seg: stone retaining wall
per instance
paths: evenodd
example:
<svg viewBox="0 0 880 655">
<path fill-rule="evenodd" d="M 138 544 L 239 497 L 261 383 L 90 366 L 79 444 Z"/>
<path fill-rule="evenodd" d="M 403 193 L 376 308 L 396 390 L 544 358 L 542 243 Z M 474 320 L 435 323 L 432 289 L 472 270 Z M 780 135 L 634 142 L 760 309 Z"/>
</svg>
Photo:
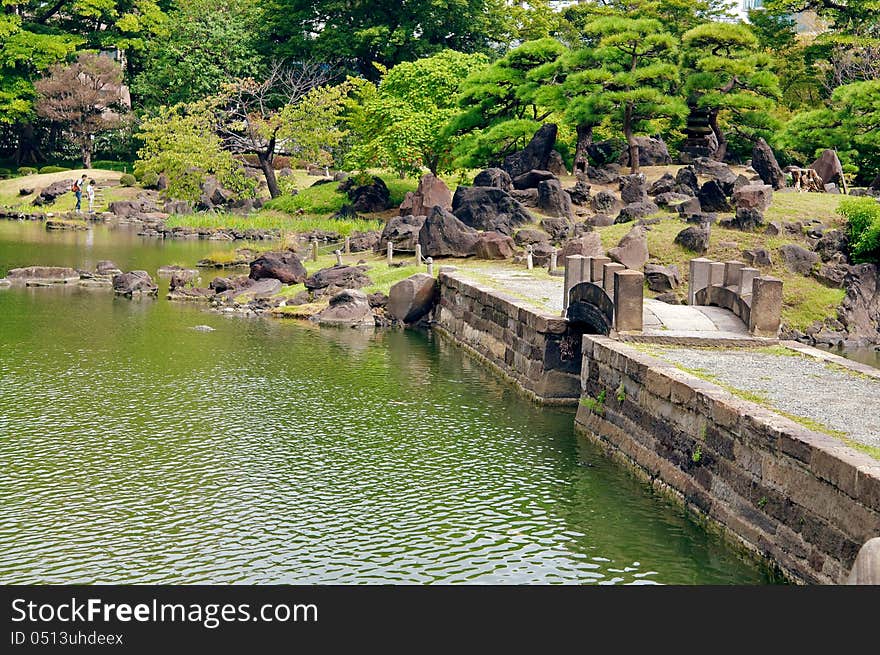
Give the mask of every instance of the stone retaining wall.
<svg viewBox="0 0 880 655">
<path fill-rule="evenodd" d="M 533 399 L 546 404 L 575 404 L 580 395 L 581 335 L 571 330 L 566 319 L 542 312 L 513 297 L 475 283 L 456 273 L 441 272 L 439 277 L 440 297 L 433 326 L 488 362 L 513 381 Z"/>
<path fill-rule="evenodd" d="M 756 552 L 779 566 L 786 575 L 797 582 L 844 583 L 861 545 L 880 534 L 880 462 L 849 447 L 831 436 L 814 432 L 759 405 L 739 399 L 718 386 L 699 379 L 620 342 L 601 336 L 583 336 L 581 381 L 583 392 L 575 427 L 625 459 L 654 483 L 672 491 L 689 506 L 711 519 Z"/>
</svg>

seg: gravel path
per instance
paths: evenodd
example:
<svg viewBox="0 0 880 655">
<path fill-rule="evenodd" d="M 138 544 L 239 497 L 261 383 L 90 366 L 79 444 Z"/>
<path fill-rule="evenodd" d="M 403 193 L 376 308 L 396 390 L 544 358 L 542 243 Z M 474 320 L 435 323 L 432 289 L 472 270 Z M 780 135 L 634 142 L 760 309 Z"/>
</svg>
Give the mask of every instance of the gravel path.
<svg viewBox="0 0 880 655">
<path fill-rule="evenodd" d="M 654 354 L 665 360 L 689 369 L 698 369 L 712 376 L 720 382 L 733 388 L 763 395 L 773 407 L 784 412 L 813 420 L 828 428 L 846 433 L 847 437 L 867 445 L 880 447 L 880 380 L 842 369 L 805 355 L 786 356 L 745 349 L 721 349 L 703 350 L 680 348 L 657 348 Z"/>
</svg>

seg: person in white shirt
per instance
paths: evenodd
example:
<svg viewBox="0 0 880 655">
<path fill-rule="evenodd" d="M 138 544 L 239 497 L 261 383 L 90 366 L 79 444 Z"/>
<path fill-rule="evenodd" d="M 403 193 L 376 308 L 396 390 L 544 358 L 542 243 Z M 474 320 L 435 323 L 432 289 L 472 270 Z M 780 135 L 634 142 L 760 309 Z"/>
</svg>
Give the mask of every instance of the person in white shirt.
<svg viewBox="0 0 880 655">
<path fill-rule="evenodd" d="M 93 180 L 89 180 L 86 190 L 88 199 L 89 207 L 89 214 L 93 214 L 94 212 L 95 189 L 96 185 L 95 180 L 91 179 Z"/>
</svg>

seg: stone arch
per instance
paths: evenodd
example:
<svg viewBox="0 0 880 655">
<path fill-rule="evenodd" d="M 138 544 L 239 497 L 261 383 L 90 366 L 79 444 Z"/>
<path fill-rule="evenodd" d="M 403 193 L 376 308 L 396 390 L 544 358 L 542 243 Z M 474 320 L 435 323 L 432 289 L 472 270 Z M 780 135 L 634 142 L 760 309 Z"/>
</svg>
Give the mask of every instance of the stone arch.
<svg viewBox="0 0 880 655">
<path fill-rule="evenodd" d="M 603 288 L 590 282 L 582 282 L 573 286 L 569 293 L 569 302 L 566 316 L 572 328 L 584 334 L 596 334 L 609 335 L 613 327 L 614 313 L 614 303 Z"/>
</svg>

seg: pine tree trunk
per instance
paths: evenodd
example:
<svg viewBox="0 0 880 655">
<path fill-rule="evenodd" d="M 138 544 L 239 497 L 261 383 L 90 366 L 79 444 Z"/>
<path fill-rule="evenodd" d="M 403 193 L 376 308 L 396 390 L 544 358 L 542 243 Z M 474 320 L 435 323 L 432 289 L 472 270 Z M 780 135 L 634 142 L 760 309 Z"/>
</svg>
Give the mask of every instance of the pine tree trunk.
<svg viewBox="0 0 880 655">
<path fill-rule="evenodd" d="M 717 149 L 713 155 L 713 159 L 723 162 L 726 156 L 728 146 L 728 142 L 723 131 L 718 124 L 718 110 L 709 111 L 709 125 L 715 135 L 718 145 Z"/>
<path fill-rule="evenodd" d="M 639 147 L 632 130 L 632 106 L 627 104 L 624 115 L 624 133 L 627 144 L 628 144 L 631 174 L 635 174 L 639 172 Z"/>
<path fill-rule="evenodd" d="M 258 158 L 260 167 L 264 174 L 271 198 L 278 198 L 281 194 L 277 181 L 273 165 L 272 158 L 269 153 L 263 151 L 258 153 Z"/>
<path fill-rule="evenodd" d="M 589 163 L 587 150 L 588 146 L 592 144 L 593 126 L 586 124 L 580 124 L 576 126 L 577 138 L 573 167 L 573 174 L 577 176 L 585 174 Z"/>
<path fill-rule="evenodd" d="M 82 157 L 83 165 L 85 169 L 92 169 L 92 154 L 90 145 L 82 145 Z"/>
</svg>

